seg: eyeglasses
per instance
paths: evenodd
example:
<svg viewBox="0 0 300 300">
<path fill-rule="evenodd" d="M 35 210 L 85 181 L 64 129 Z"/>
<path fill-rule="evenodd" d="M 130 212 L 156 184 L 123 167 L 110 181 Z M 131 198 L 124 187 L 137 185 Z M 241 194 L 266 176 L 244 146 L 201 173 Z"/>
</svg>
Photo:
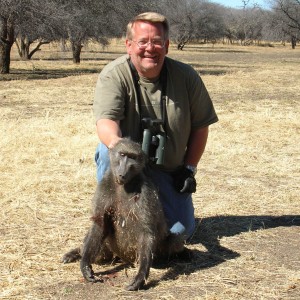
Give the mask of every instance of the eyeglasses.
<svg viewBox="0 0 300 300">
<path fill-rule="evenodd" d="M 136 41 L 132 40 L 138 47 L 141 50 L 147 49 L 148 45 L 152 45 L 156 48 L 163 48 L 165 45 L 165 41 L 160 39 L 155 40 L 150 41 L 144 40 Z"/>
</svg>

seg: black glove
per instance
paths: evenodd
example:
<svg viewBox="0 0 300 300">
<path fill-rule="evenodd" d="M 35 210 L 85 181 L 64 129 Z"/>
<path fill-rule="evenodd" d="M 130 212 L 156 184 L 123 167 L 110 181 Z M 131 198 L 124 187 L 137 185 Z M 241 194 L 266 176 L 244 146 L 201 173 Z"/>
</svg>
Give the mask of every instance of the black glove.
<svg viewBox="0 0 300 300">
<path fill-rule="evenodd" d="M 175 172 L 173 176 L 175 189 L 179 192 L 182 193 L 192 193 L 196 192 L 196 181 L 194 177 L 194 175 L 192 171 L 183 166 L 182 168 Z"/>
</svg>

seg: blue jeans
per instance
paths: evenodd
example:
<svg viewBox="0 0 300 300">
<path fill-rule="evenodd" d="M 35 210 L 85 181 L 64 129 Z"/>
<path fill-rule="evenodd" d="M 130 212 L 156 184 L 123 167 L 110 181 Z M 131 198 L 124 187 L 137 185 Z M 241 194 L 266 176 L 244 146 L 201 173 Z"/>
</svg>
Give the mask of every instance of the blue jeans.
<svg viewBox="0 0 300 300">
<path fill-rule="evenodd" d="M 172 176 L 168 173 L 158 170 L 150 168 L 149 173 L 152 180 L 158 188 L 160 198 L 168 224 L 170 229 L 175 223 L 180 222 L 185 228 L 184 235 L 187 240 L 193 233 L 195 229 L 194 209 L 191 194 L 187 193 L 178 193 L 173 186 L 173 180 Z M 109 166 L 109 159 L 108 148 L 100 142 L 96 150 L 95 159 L 97 167 L 97 181 L 100 182 Z"/>
</svg>

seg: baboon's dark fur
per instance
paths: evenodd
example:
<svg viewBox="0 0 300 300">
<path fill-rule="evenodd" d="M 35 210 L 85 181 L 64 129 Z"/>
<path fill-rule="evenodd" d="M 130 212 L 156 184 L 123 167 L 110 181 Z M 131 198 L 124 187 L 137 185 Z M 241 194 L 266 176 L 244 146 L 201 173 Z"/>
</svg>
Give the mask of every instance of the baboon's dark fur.
<svg viewBox="0 0 300 300">
<path fill-rule="evenodd" d="M 149 274 L 152 263 L 153 257 L 162 255 L 167 256 L 184 250 L 182 238 L 169 233 L 161 204 L 159 200 L 157 191 L 150 180 L 144 173 L 146 158 L 139 144 L 123 137 L 110 152 L 110 168 L 106 173 L 103 179 L 98 185 L 93 200 L 92 218 L 93 223 L 84 240 L 82 248 L 77 248 L 65 254 L 62 262 L 71 262 L 81 258 L 80 268 L 86 280 L 94 282 L 95 278 L 91 265 L 97 261 L 111 260 L 115 255 L 127 262 L 139 264 L 138 272 L 132 282 L 126 289 L 131 290 L 136 290 L 142 287 Z"/>
</svg>

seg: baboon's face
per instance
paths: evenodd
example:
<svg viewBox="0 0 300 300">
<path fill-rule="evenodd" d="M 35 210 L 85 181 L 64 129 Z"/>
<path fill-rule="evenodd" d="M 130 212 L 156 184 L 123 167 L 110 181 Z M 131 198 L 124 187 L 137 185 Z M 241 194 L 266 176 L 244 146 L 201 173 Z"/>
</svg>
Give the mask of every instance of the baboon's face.
<svg viewBox="0 0 300 300">
<path fill-rule="evenodd" d="M 117 183 L 122 185 L 127 183 L 134 177 L 141 172 L 145 165 L 145 156 L 141 149 L 140 145 L 134 143 L 130 141 L 129 143 L 125 142 L 121 140 L 120 142 L 116 144 L 114 148 L 111 150 L 110 155 L 111 170 Z"/>
</svg>

